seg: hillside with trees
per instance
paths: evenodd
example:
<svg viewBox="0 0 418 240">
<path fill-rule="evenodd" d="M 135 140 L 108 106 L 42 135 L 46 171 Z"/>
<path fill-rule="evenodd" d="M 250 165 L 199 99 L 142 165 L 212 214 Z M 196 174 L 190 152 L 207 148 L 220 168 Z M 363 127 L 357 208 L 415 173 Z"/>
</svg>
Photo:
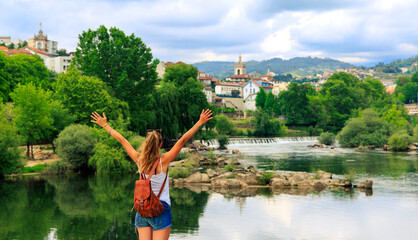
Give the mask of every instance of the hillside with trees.
<svg viewBox="0 0 418 240">
<path fill-rule="evenodd" d="M 279 58 L 274 58 L 269 60 L 259 61 L 250 61 L 246 62 L 247 73 L 255 72 L 266 75 L 268 67 L 273 72 L 277 74 L 285 74 L 290 73 L 293 75 L 307 75 L 314 74 L 326 71 L 333 71 L 340 69 L 352 68 L 354 65 L 336 60 L 328 58 L 297 57 L 287 60 Z M 233 74 L 234 68 L 234 62 L 206 61 L 193 64 L 192 65 L 197 67 L 201 71 L 208 73 L 215 77 L 222 78 Z"/>
</svg>

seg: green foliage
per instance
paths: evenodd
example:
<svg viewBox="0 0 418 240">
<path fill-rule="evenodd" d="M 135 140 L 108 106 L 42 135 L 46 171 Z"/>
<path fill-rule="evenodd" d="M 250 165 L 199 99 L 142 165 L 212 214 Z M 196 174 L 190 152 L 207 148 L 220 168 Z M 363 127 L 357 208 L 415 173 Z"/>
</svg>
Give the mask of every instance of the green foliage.
<svg viewBox="0 0 418 240">
<path fill-rule="evenodd" d="M 225 165 L 224 169 L 226 170 L 224 171 L 231 172 L 235 169 L 234 165 L 228 164 L 229 165 Z"/>
<path fill-rule="evenodd" d="M 293 82 L 289 86 L 287 91 L 282 91 L 279 95 L 279 100 L 278 98 L 280 108 L 282 113 L 286 119 L 286 124 L 290 125 L 299 124 L 309 124 L 313 121 L 309 118 L 314 114 L 312 108 L 309 104 L 308 92 L 310 92 L 310 86 L 306 84 L 299 85 Z"/>
<path fill-rule="evenodd" d="M 126 159 L 124 150 L 119 148 L 114 148 L 107 145 L 103 143 L 97 143 L 93 150 L 94 154 L 88 161 L 89 166 L 95 169 L 99 173 L 121 173 L 132 172 L 136 169 L 134 164 L 132 160 Z"/>
<path fill-rule="evenodd" d="M 321 144 L 329 145 L 333 145 L 335 142 L 336 138 L 335 134 L 334 134 L 330 132 L 325 132 L 323 133 L 322 133 L 318 139 Z"/>
<path fill-rule="evenodd" d="M 265 103 L 266 103 L 267 95 L 264 89 L 262 88 L 259 89 L 261 90 L 257 93 L 255 101 L 256 103 L 256 107 L 258 107 L 262 109 L 264 109 Z"/>
<path fill-rule="evenodd" d="M 169 171 L 169 175 L 174 179 L 182 178 L 186 178 L 190 176 L 192 174 L 193 168 L 189 166 L 183 166 L 185 167 L 180 167 L 170 168 Z"/>
<path fill-rule="evenodd" d="M 78 171 L 84 171 L 89 170 L 88 162 L 90 157 L 94 154 L 93 149 L 95 148 L 96 142 L 95 137 L 94 139 L 90 130 L 87 126 L 74 124 L 67 127 L 59 134 L 57 139 L 55 139 L 54 143 L 57 148 L 57 154 L 64 160 L 70 163 L 73 170 Z"/>
<path fill-rule="evenodd" d="M 166 83 L 171 83 L 171 89 L 176 90 L 177 102 L 175 103 L 176 98 L 172 100 L 174 115 L 169 115 L 169 112 L 163 112 L 162 116 L 172 118 L 177 120 L 179 132 L 183 132 L 191 128 L 198 120 L 203 109 L 205 109 L 209 107 L 206 97 L 202 90 L 205 87 L 197 80 L 198 72 L 197 68 L 190 65 L 182 64 L 167 66 L 165 75 L 162 81 L 162 86 Z M 206 126 L 210 128 L 213 123 L 209 122 Z M 177 107 L 178 105 L 178 111 L 174 112 Z M 163 111 L 167 111 L 168 107 Z"/>
<path fill-rule="evenodd" d="M 189 157 L 189 153 L 184 151 L 180 151 L 178 155 L 175 157 L 174 161 L 176 161 L 186 159 Z"/>
<path fill-rule="evenodd" d="M 97 30 L 88 30 L 79 35 L 79 41 L 73 61 L 74 65 L 80 68 L 81 71 L 88 76 L 96 76 L 112 88 L 115 97 L 123 101 L 128 103 L 131 108 L 131 116 L 130 129 L 134 129 L 143 135 L 148 128 L 152 128 L 155 121 L 155 115 L 154 111 L 155 103 L 154 99 L 155 85 L 157 78 L 156 68 L 159 61 L 153 58 L 151 51 L 142 40 L 133 34 L 128 36 L 122 31 L 114 27 L 108 29 L 104 26 L 100 26 Z"/>
<path fill-rule="evenodd" d="M 258 184 L 262 185 L 266 185 L 269 184 L 270 180 L 274 177 L 274 173 L 272 172 L 263 172 L 261 177 L 257 178 L 257 180 Z"/>
<path fill-rule="evenodd" d="M 55 98 L 59 99 L 63 104 L 76 119 L 76 122 L 84 124 L 90 123 L 91 118 L 90 116 L 92 112 L 96 111 L 101 115 L 103 111 L 109 115 L 106 116 L 110 119 L 115 119 L 121 116 L 127 118 L 128 112 L 128 108 L 127 104 L 113 97 L 109 94 L 105 85 L 100 79 L 93 77 L 83 76 L 80 71 L 71 66 L 66 73 L 61 73 L 53 86 L 55 93 Z"/>
<path fill-rule="evenodd" d="M 25 85 L 32 82 L 35 86 L 40 87 L 44 89 L 50 89 L 52 82 L 50 78 L 50 72 L 45 66 L 43 60 L 39 56 L 35 55 L 18 54 L 7 57 L 3 52 L 0 52 L 0 95 L 5 101 L 9 100 L 8 94 L 13 91 L 20 84 Z"/>
<path fill-rule="evenodd" d="M 230 144 L 229 143 L 229 137 L 225 135 L 219 135 L 217 140 L 219 144 L 219 149 L 226 149 L 226 145 Z"/>
<path fill-rule="evenodd" d="M 286 128 L 283 123 L 279 120 L 278 119 L 274 119 L 270 120 L 267 113 L 265 111 L 261 110 L 257 110 L 255 113 L 255 130 L 253 134 L 253 135 L 260 136 L 283 136 L 285 132 Z"/>
<path fill-rule="evenodd" d="M 391 108 L 383 113 L 382 119 L 383 119 L 390 123 L 394 124 L 395 127 L 399 130 L 406 129 L 409 124 L 407 119 L 405 119 L 405 116 L 409 118 L 404 108 L 403 107 L 399 107 L 395 104 L 393 104 Z M 399 108 L 400 110 L 397 109 Z"/>
<path fill-rule="evenodd" d="M 215 118 L 216 123 L 215 127 L 218 133 L 218 134 L 225 135 L 232 135 L 232 134 L 234 131 L 234 125 L 229 119 L 229 118 L 224 115 L 217 115 Z"/>
<path fill-rule="evenodd" d="M 278 101 L 276 101 L 276 100 L 272 92 L 273 91 L 271 91 L 267 94 L 265 103 L 264 105 L 264 109 L 268 111 L 269 115 L 273 116 L 273 112 L 274 113 L 276 108 L 278 108 Z M 279 113 L 278 111 L 277 114 Z"/>
<path fill-rule="evenodd" d="M 207 141 L 208 140 L 215 139 L 217 135 L 212 129 L 210 129 L 203 131 L 202 129 L 200 136 L 201 140 Z"/>
<path fill-rule="evenodd" d="M 17 130 L 13 123 L 8 121 L 4 115 L 3 110 L 4 109 L 0 109 L 0 125 L 0 179 L 4 177 L 5 174 L 9 174 L 13 173 L 18 172 L 23 165 L 21 162 L 18 147 L 19 143 L 18 142 L 17 134 Z M 4 105 L 0 105 L 0 108 L 3 108 Z"/>
<path fill-rule="evenodd" d="M 207 157 L 213 161 L 216 159 L 216 156 L 213 150 L 211 148 L 207 153 Z"/>
<path fill-rule="evenodd" d="M 69 170 L 69 168 L 68 164 L 63 161 L 56 161 L 47 165 L 45 171 L 44 169 L 43 174 L 54 175 L 59 175 L 63 174 Z"/>
<path fill-rule="evenodd" d="M 417 142 L 418 142 L 418 125 L 416 125 L 413 130 L 414 141 Z"/>
<path fill-rule="evenodd" d="M 350 170 L 345 173 L 344 174 L 344 179 L 350 181 L 352 184 L 355 181 L 356 177 L 356 172 L 354 170 Z"/>
<path fill-rule="evenodd" d="M 378 146 L 382 146 L 387 143 L 389 137 L 392 131 L 389 125 L 385 120 L 378 118 L 377 113 L 371 109 L 367 109 L 362 112 L 362 116 L 358 118 L 353 118 L 347 121 L 346 126 L 342 130 L 337 136 L 340 144 L 345 147 L 357 147 L 361 145 L 365 146 L 370 145 Z"/>
<path fill-rule="evenodd" d="M 42 172 L 45 168 L 45 164 L 37 164 L 37 165 L 30 167 L 24 167 L 21 171 L 21 173 L 29 173 Z"/>
<path fill-rule="evenodd" d="M 407 150 L 409 145 L 412 144 L 413 140 L 413 137 L 405 133 L 396 133 L 389 138 L 389 146 L 391 150 L 398 151 L 403 151 Z"/>
<path fill-rule="evenodd" d="M 51 116 L 52 106 L 51 92 L 42 89 L 37 87 L 32 83 L 28 83 L 27 85 L 18 85 L 10 95 L 14 102 L 14 113 L 16 116 L 15 123 L 21 136 L 22 136 L 25 142 L 32 144 L 41 140 L 49 139 L 53 133 L 54 129 L 54 118 Z M 27 157 L 30 158 L 28 148 Z"/>
</svg>

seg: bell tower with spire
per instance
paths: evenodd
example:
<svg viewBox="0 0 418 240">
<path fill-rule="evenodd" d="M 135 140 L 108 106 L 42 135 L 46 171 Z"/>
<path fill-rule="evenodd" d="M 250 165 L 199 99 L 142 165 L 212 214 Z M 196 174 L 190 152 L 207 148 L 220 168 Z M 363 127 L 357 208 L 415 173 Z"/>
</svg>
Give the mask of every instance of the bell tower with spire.
<svg viewBox="0 0 418 240">
<path fill-rule="evenodd" d="M 28 40 L 28 46 L 34 48 L 38 49 L 46 53 L 51 54 L 55 54 L 58 47 L 57 43 L 58 42 L 49 40 L 47 35 L 43 33 L 42 27 L 42 23 L 40 23 L 40 29 L 37 35 L 35 34 L 34 33 L 34 37 Z"/>
<path fill-rule="evenodd" d="M 239 58 L 239 60 L 236 64 L 235 62 L 234 75 L 239 75 L 246 74 L 246 67 L 245 63 L 242 62 L 242 58 L 240 53 Z"/>
</svg>

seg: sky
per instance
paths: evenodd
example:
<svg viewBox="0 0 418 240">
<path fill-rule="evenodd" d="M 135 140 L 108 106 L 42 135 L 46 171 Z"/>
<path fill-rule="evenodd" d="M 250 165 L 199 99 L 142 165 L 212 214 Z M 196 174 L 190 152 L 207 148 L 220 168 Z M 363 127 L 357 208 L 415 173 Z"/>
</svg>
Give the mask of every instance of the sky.
<svg viewBox="0 0 418 240">
<path fill-rule="evenodd" d="M 359 65 L 371 65 L 381 61 L 386 62 L 397 59 L 404 59 L 418 54 L 418 0 L 233 0 L 94 0 L 0 0 L 0 36 L 9 36 L 13 39 L 27 40 L 38 33 L 41 22 L 43 31 L 50 40 L 58 41 L 58 48 L 64 48 L 68 51 L 75 51 L 78 41 L 78 35 L 89 29 L 95 30 L 101 25 L 118 28 L 128 35 L 133 34 L 142 39 L 147 46 L 151 48 L 154 57 L 164 61 L 193 63 L 203 61 L 237 61 L 240 53 L 243 61 L 256 60 L 265 60 L 277 57 L 288 59 L 295 57 L 327 57 Z"/>
</svg>

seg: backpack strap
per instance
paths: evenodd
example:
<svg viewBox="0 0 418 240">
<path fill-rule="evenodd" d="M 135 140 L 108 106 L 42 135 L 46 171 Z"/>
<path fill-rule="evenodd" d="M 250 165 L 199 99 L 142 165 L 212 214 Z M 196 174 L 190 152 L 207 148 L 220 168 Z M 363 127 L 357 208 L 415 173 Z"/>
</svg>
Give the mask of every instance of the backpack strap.
<svg viewBox="0 0 418 240">
<path fill-rule="evenodd" d="M 157 196 L 159 199 L 162 192 L 163 188 L 164 189 L 168 174 L 168 167 L 167 170 L 166 176 L 163 183 L 158 195 Z"/>
<path fill-rule="evenodd" d="M 154 173 L 159 161 L 157 161 L 161 158 L 159 157 L 155 162 L 153 165 L 152 170 L 151 168 L 151 173 L 149 174 L 148 179 L 150 179 Z M 140 180 L 143 179 L 147 179 L 144 173 L 141 173 L 140 176 L 139 180 L 140 178 Z"/>
</svg>

